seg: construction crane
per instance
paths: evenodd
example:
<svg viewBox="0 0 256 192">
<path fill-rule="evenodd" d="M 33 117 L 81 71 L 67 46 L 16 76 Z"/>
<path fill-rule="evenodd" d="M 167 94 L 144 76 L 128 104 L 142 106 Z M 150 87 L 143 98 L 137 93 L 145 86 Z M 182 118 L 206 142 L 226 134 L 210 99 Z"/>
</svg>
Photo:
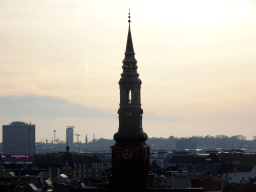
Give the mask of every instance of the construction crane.
<svg viewBox="0 0 256 192">
<path fill-rule="evenodd" d="M 52 130 L 54 131 L 54 140 L 52 141 L 57 141 L 56 138 L 56 130 Z"/>
<path fill-rule="evenodd" d="M 77 136 L 77 144 L 78 142 L 78 141 L 80 134 L 73 134 Z"/>
</svg>

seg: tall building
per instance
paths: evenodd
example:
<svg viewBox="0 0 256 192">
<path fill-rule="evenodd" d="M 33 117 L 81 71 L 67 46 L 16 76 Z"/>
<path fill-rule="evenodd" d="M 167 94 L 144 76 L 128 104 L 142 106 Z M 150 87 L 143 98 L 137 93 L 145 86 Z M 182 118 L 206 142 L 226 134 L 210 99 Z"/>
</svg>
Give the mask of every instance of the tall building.
<svg viewBox="0 0 256 192">
<path fill-rule="evenodd" d="M 69 149 L 73 149 L 74 135 L 73 127 L 71 126 L 67 128 L 66 131 L 66 139 L 67 145 L 71 148 Z"/>
<path fill-rule="evenodd" d="M 35 125 L 28 124 L 23 122 L 13 122 L 9 124 L 11 125 L 3 125 L 2 128 L 2 139 L 3 143 L 2 146 L 2 150 L 4 154 L 35 154 Z"/>
<path fill-rule="evenodd" d="M 114 134 L 115 145 L 112 146 L 112 170 L 110 174 L 110 184 L 111 188 L 127 189 L 132 188 L 142 189 L 150 187 L 152 175 L 150 171 L 150 147 L 145 142 L 148 137 L 142 128 L 142 117 L 143 111 L 141 108 L 141 99 L 140 90 L 142 81 L 139 79 L 137 71 L 137 62 L 134 56 L 135 55 L 133 47 L 130 25 L 130 13 L 128 23 L 129 21 L 128 35 L 124 60 L 123 61 L 123 73 L 121 74 L 121 78 L 119 82 L 120 92 L 120 107 L 118 111 L 119 117 L 119 127 L 118 132 Z"/>
</svg>

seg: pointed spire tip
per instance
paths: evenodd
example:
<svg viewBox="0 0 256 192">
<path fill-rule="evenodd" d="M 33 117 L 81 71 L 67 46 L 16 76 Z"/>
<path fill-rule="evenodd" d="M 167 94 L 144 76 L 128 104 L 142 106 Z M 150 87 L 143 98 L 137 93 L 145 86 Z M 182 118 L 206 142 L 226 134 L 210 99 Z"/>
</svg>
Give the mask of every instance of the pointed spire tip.
<svg viewBox="0 0 256 192">
<path fill-rule="evenodd" d="M 130 12 L 130 6 L 129 9 L 128 17 L 129 29 L 130 32 L 130 24 L 131 20 L 130 17 L 131 19 Z"/>
</svg>

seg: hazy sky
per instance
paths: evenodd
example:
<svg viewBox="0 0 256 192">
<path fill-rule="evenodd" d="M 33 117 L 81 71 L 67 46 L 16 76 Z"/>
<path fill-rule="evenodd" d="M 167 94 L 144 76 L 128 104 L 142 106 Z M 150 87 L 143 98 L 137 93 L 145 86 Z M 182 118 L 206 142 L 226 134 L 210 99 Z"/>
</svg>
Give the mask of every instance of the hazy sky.
<svg viewBox="0 0 256 192">
<path fill-rule="evenodd" d="M 239 134 L 245 135 L 249 139 L 256 135 L 256 15 L 256 0 L 250 0 L 163 0 L 153 1 L 85 0 L 0 0 L 0 119 L 1 125 L 9 124 L 13 121 L 22 121 L 36 125 L 36 141 L 53 137 L 53 129 L 57 130 L 57 137 L 65 141 L 65 126 L 75 126 L 75 133 L 81 134 L 80 139 L 84 142 L 86 132 L 90 141 L 94 132 L 96 139 L 101 137 L 112 139 L 113 135 L 118 129 L 119 87 L 118 83 L 122 70 L 128 27 L 128 10 L 131 6 L 131 26 L 133 43 L 138 63 L 138 70 L 142 82 L 142 107 L 144 111 L 143 128 L 149 137 L 168 137 L 172 135 L 176 137 L 199 135 L 224 135 L 231 136 Z M 0 132 L 0 141 L 2 141 L 2 132 Z"/>
</svg>

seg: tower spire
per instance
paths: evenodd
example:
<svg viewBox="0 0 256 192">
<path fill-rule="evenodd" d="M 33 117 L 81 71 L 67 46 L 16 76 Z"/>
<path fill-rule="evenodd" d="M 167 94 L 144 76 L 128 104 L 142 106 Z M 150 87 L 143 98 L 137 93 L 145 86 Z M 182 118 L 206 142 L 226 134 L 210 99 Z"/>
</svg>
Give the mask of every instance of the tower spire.
<svg viewBox="0 0 256 192">
<path fill-rule="evenodd" d="M 142 83 L 137 72 L 137 62 L 134 56 L 135 55 L 133 47 L 130 26 L 131 19 L 130 12 L 128 14 L 128 21 L 129 25 L 127 42 L 126 46 L 125 57 L 123 61 L 123 73 L 121 74 L 121 78 L 119 82 L 120 88 L 120 107 L 118 111 L 119 117 L 119 128 L 118 132 L 114 136 L 114 140 L 117 142 L 115 146 L 123 145 L 144 146 L 149 146 L 144 142 L 148 139 L 147 133 L 143 132 L 142 125 L 142 117 L 143 111 L 141 108 L 140 91 L 141 83 Z"/>
<path fill-rule="evenodd" d="M 127 42 L 126 46 L 125 57 L 123 61 L 123 65 L 124 65 L 123 67 L 129 66 L 133 65 L 131 66 L 136 66 L 137 61 L 136 60 L 134 56 L 135 55 L 133 45 L 131 33 L 130 24 L 131 22 L 130 9 L 129 7 L 128 20 L 129 25 L 128 29 L 128 33 Z"/>
<path fill-rule="evenodd" d="M 130 12 L 129 10 L 128 19 L 129 27 L 125 55 L 123 62 L 123 72 L 119 81 L 120 97 L 120 103 L 118 112 L 119 124 L 118 132 L 114 133 L 114 139 L 116 142 L 112 147 L 112 170 L 109 175 L 110 179 L 110 188 L 119 190 L 124 188 L 131 189 L 145 189 L 150 187 L 152 175 L 150 171 L 150 146 L 145 143 L 148 137 L 144 131 L 143 133 L 142 122 L 143 109 L 141 107 L 141 96 L 140 92 L 142 83 L 137 72 L 137 62 L 134 56 L 135 55 L 132 41 L 130 25 Z"/>
</svg>

